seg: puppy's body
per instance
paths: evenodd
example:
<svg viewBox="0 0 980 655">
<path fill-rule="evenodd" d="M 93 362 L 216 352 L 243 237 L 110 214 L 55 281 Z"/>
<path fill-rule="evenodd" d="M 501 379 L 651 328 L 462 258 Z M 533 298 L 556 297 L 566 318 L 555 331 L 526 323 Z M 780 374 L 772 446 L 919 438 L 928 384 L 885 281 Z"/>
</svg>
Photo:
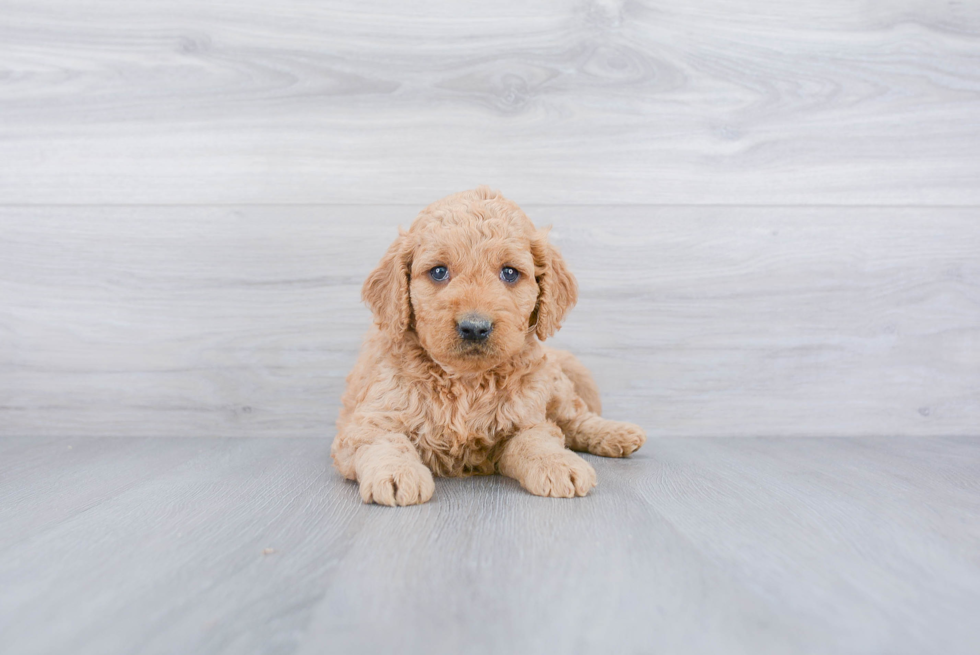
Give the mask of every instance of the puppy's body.
<svg viewBox="0 0 980 655">
<path fill-rule="evenodd" d="M 533 494 L 569 497 L 586 494 L 596 483 L 592 466 L 565 447 L 607 456 L 627 456 L 642 445 L 646 437 L 638 426 L 599 418 L 599 392 L 587 369 L 568 353 L 547 348 L 539 342 L 557 330 L 565 313 L 575 302 L 576 284 L 559 255 L 514 203 L 483 187 L 445 199 L 423 210 L 409 232 L 401 234 L 364 285 L 364 295 L 379 325 L 368 334 L 361 356 L 349 377 L 332 453 L 337 468 L 349 479 L 357 479 L 364 501 L 398 506 L 428 501 L 434 489 L 432 474 L 451 476 L 499 473 L 516 478 Z"/>
<path fill-rule="evenodd" d="M 424 464 L 438 476 L 457 476 L 494 473 L 502 445 L 522 427 L 551 421 L 558 425 L 568 425 L 577 415 L 588 407 L 561 366 L 562 359 L 571 355 L 535 343 L 513 361 L 483 375 L 462 377 L 452 376 L 425 355 L 417 341 L 411 338 L 400 344 L 391 344 L 379 331 L 371 331 L 361 358 L 349 377 L 338 427 L 341 434 L 351 434 L 370 414 L 372 423 L 390 432 L 409 435 Z M 345 476 L 354 480 L 353 456 L 337 459 Z M 342 441 L 334 456 L 356 445 L 357 439 Z"/>
</svg>

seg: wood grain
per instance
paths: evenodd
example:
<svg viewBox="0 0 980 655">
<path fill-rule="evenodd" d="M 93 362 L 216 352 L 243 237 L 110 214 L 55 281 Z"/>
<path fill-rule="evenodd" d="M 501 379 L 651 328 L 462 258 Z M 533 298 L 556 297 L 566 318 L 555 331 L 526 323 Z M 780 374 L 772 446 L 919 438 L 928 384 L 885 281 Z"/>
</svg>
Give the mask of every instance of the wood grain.
<svg viewBox="0 0 980 655">
<path fill-rule="evenodd" d="M 975 435 L 980 419 L 980 224 L 971 208 L 809 208 L 581 207 L 529 206 L 534 221 L 555 226 L 552 233 L 581 283 L 581 301 L 554 342 L 579 354 L 598 376 L 607 416 L 639 422 L 654 436 Z M 401 206 L 180 208 L 0 208 L 0 433 L 57 436 L 331 436 L 343 384 L 371 318 L 359 299 L 360 285 L 396 233 L 396 225 L 409 223 L 418 208 Z"/>
<path fill-rule="evenodd" d="M 111 0 L 12 0 L 4 3 L 0 41 L 0 204 L 421 203 L 482 183 L 499 186 L 521 203 L 977 205 L 980 197 L 980 8 L 973 2 L 910 0 L 859 3 L 819 0 L 796 2 L 553 1 L 533 4 L 506 0 L 487 3 L 429 2 L 422 13 L 406 3 L 290 0 L 272 6 L 253 2 L 207 4 L 182 0 L 127 2 L 125 10 Z"/>
<path fill-rule="evenodd" d="M 503 477 L 437 481 L 436 497 L 427 505 L 395 510 L 361 504 L 355 487 L 328 468 L 328 439 L 0 439 L 0 644 L 10 653 L 339 653 L 724 653 L 974 653 L 980 634 L 975 618 L 980 605 L 980 440 L 891 437 L 878 439 L 655 439 L 629 461 L 590 457 L 600 484 L 588 497 L 572 500 L 536 498 Z"/>
</svg>

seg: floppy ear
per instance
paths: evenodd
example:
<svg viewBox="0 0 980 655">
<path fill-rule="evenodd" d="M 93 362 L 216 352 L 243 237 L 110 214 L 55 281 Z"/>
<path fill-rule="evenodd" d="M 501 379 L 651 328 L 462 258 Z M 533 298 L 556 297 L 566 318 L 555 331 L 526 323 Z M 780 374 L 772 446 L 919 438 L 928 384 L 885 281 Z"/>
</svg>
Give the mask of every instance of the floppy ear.
<svg viewBox="0 0 980 655">
<path fill-rule="evenodd" d="M 362 298 L 372 311 L 376 322 L 383 331 L 387 331 L 393 338 L 397 338 L 410 327 L 411 311 L 409 295 L 409 283 L 411 256 L 406 233 L 400 231 L 400 236 L 392 243 L 378 265 L 369 275 L 362 288 Z"/>
<path fill-rule="evenodd" d="M 532 241 L 532 253 L 535 259 L 536 279 L 539 290 L 536 312 L 536 333 L 539 339 L 545 340 L 559 330 L 565 315 L 577 302 L 577 283 L 557 248 L 547 241 L 547 232 L 540 230 Z"/>
</svg>

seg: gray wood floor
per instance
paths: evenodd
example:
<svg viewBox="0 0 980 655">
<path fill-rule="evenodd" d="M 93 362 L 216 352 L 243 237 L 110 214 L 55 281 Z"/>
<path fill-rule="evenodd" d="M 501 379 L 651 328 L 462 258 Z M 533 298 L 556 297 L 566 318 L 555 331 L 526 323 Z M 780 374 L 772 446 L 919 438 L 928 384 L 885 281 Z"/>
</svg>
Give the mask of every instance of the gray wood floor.
<svg viewBox="0 0 980 655">
<path fill-rule="evenodd" d="M 327 467 L 327 439 L 8 438 L 0 440 L 0 649 L 5 653 L 464 653 L 976 653 L 980 637 L 980 438 L 657 439 L 628 461 L 590 457 L 600 484 L 587 498 L 567 500 L 535 498 L 504 477 L 438 481 L 432 503 L 400 510 L 361 504 L 356 488 Z"/>
</svg>

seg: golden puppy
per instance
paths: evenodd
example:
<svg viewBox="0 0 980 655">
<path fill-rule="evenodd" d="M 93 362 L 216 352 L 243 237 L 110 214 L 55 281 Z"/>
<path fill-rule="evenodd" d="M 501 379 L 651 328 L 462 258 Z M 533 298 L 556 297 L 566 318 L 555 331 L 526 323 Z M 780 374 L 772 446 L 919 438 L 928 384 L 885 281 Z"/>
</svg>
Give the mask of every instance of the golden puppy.
<svg viewBox="0 0 980 655">
<path fill-rule="evenodd" d="M 601 419 L 599 392 L 588 370 L 569 353 L 544 347 L 540 342 L 555 333 L 577 297 L 576 282 L 559 253 L 516 204 L 486 186 L 447 197 L 423 209 L 407 232 L 401 232 L 363 286 L 363 298 L 373 311 L 377 326 L 369 332 L 361 356 L 350 374 L 331 453 L 336 467 L 346 478 L 359 481 L 362 500 L 387 505 L 406 505 L 427 502 L 434 492 L 433 475 L 452 476 L 499 473 L 513 478 L 534 495 L 563 497 L 584 496 L 597 483 L 593 466 L 567 448 L 610 457 L 628 456 L 646 442 L 643 430 L 634 424 Z"/>
</svg>

